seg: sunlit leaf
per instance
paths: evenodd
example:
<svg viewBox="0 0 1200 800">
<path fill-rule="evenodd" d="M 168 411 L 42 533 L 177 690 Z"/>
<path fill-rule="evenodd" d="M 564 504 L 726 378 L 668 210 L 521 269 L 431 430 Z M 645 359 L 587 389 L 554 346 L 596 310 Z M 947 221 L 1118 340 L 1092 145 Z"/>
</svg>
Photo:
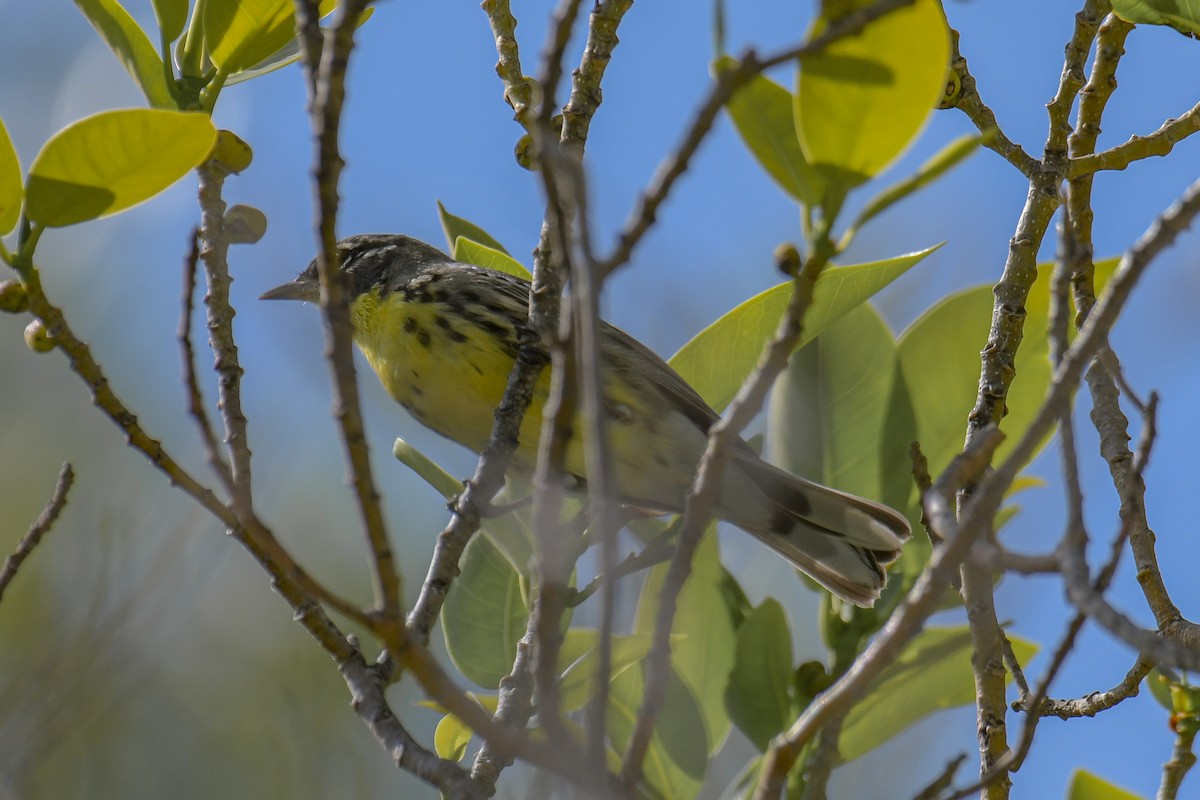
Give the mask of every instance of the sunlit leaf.
<svg viewBox="0 0 1200 800">
<path fill-rule="evenodd" d="M 945 628 L 933 627 L 917 635 L 897 658 L 876 678 L 866 696 L 847 715 L 839 741 L 839 753 L 848 762 L 874 749 L 933 712 L 971 703 L 974 698 L 974 679 L 970 660 L 972 651 L 969 629 L 965 627 Z M 1027 641 L 1009 634 L 1015 655 L 1021 663 L 1026 663 L 1037 651 L 1037 646 Z"/>
<path fill-rule="evenodd" d="M 897 363 L 894 340 L 885 323 L 867 303 L 859 305 L 826 327 L 817 338 L 797 351 L 775 385 L 769 409 L 768 449 L 773 461 L 794 474 L 865 497 L 881 498 L 881 479 L 886 471 L 904 470 L 908 447 L 897 453 L 881 453 Z"/>
<path fill-rule="evenodd" d="M 442 610 L 441 621 L 448 654 L 459 671 L 472 682 L 484 688 L 495 689 L 512 668 L 518 642 L 524 634 L 528 615 L 520 588 L 520 576 L 506 558 L 486 536 L 474 536 L 468 544 L 460 562 L 460 577 L 453 583 Z"/>
<path fill-rule="evenodd" d="M 900 336 L 898 353 L 917 416 L 917 434 L 932 474 L 935 478 L 961 450 L 968 416 L 976 400 L 980 367 L 980 352 L 987 340 L 994 298 L 991 286 L 980 286 L 946 297 L 922 315 Z M 1003 460 L 1032 420 L 1045 397 L 1051 374 L 1048 352 L 1048 324 L 1051 265 L 1041 265 L 1027 301 L 1024 337 L 1015 362 L 1016 375 L 1007 397 L 1007 414 L 1000 426 L 1009 436 L 996 453 L 996 462 Z M 1117 262 L 1111 259 L 1096 263 L 1095 280 L 1098 293 L 1113 272 Z"/>
<path fill-rule="evenodd" d="M 299 61 L 301 55 L 298 37 L 293 37 L 278 50 L 252 66 L 244 68 L 227 78 L 226 85 L 236 85 L 280 69 Z M 360 27 L 373 16 L 375 9 L 372 5 L 364 11 L 355 26 Z"/>
<path fill-rule="evenodd" d="M 692 571 L 678 599 L 676 614 L 671 632 L 673 636 L 671 651 L 671 663 L 693 692 L 702 710 L 710 744 L 715 747 L 722 743 L 729 730 L 730 722 L 725 706 L 725 689 L 734 660 L 735 633 L 731 616 L 721 592 L 724 576 L 720 562 L 715 526 L 709 526 L 693 558 Z M 662 586 L 669 564 L 662 563 L 649 570 L 639 599 L 634 628 L 634 633 L 653 634 Z"/>
<path fill-rule="evenodd" d="M 213 145 L 217 132 L 206 114 L 147 109 L 127 109 L 99 113 L 72 124 L 55 134 L 43 147 L 32 164 L 26 189 L 26 215 L 33 221 L 52 227 L 69 225 L 120 211 L 143 201 L 165 189 L 205 159 Z"/>
<path fill-rule="evenodd" d="M 455 714 L 446 714 L 435 728 L 434 741 L 435 752 L 442 758 L 453 761 L 462 760 L 474 732 Z M 467 693 L 490 713 L 494 714 L 498 705 L 498 698 L 493 695 L 478 695 Z"/>
<path fill-rule="evenodd" d="M 527 280 L 531 280 L 531 274 L 525 267 L 503 251 L 492 248 L 460 235 L 455 241 L 452 252 L 452 257 L 457 261 L 500 271 Z"/>
<path fill-rule="evenodd" d="M 737 632 L 734 664 L 725 694 L 726 707 L 733 722 L 764 753 L 771 739 L 790 723 L 793 715 L 793 701 L 789 690 L 793 671 L 791 638 L 784 610 L 776 600 L 768 598 L 749 614 Z"/>
<path fill-rule="evenodd" d="M 18 221 L 24 192 L 20 165 L 16 151 L 2 120 L 0 120 L 0 236 L 7 235 L 15 226 Z"/>
<path fill-rule="evenodd" d="M 766 342 L 774 336 L 791 296 L 792 284 L 788 282 L 763 292 L 739 305 L 697 334 L 670 359 L 670 364 L 718 411 L 723 410 L 733 398 L 745 378 L 752 372 Z M 941 245 L 882 261 L 850 266 L 827 268 L 818 280 L 814 292 L 814 303 L 804 318 L 801 345 L 811 340 L 830 323 L 878 292 Z"/>
<path fill-rule="evenodd" d="M 596 693 L 596 669 L 599 657 L 597 649 L 600 631 L 590 628 L 570 628 L 565 634 L 559 657 L 561 677 L 560 690 L 560 703 L 564 713 L 581 709 Z M 625 636 L 614 636 L 612 643 L 611 676 L 615 676 L 643 659 L 650 650 L 652 639 L 651 634 L 633 634 Z"/>
<path fill-rule="evenodd" d="M 495 239 L 482 228 L 463 218 L 450 214 L 439 200 L 437 204 L 440 219 L 446 238 L 448 248 L 453 249 L 457 240 L 462 237 L 507 254 L 507 250 Z"/>
<path fill-rule="evenodd" d="M 817 54 L 801 59 L 796 100 L 796 116 L 800 142 L 810 164 L 814 165 L 826 180 L 848 189 L 880 173 L 913 142 L 943 93 L 950 56 L 948 30 L 939 0 L 918 0 L 868 24 L 861 33 L 839 39 Z M 855 0 L 837 5 L 856 9 L 871 5 L 872 0 Z M 812 32 L 818 36 L 831 22 L 821 17 Z"/>
<path fill-rule="evenodd" d="M 1113 0 L 1112 6 L 1115 14 L 1125 20 L 1137 24 L 1149 24 L 1169 26 L 1188 36 L 1195 38 L 1200 37 L 1200 3 L 1196 0 Z"/>
<path fill-rule="evenodd" d="M 292 0 L 206 0 L 204 8 L 204 29 L 208 54 L 213 63 L 227 74 L 233 74 L 245 69 L 252 68 L 271 57 L 295 38 L 295 7 Z M 319 5 L 319 15 L 325 15 L 335 7 L 335 0 L 323 0 Z"/>
<path fill-rule="evenodd" d="M 1142 800 L 1141 796 L 1121 788 L 1083 769 L 1078 769 L 1073 773 L 1067 792 L 1067 800 Z"/>
<path fill-rule="evenodd" d="M 725 107 L 737 131 L 761 167 L 794 199 L 806 205 L 814 205 L 821 200 L 821 178 L 808 162 L 800 146 L 795 125 L 794 97 L 787 89 L 761 75 L 756 75 L 734 94 Z M 725 55 L 715 63 L 718 74 L 735 68 L 738 61 Z"/>
<path fill-rule="evenodd" d="M 187 21 L 189 0 L 153 0 L 153 6 L 155 14 L 161 33 L 167 42 L 172 42 L 181 34 Z"/>
<path fill-rule="evenodd" d="M 144 93 L 151 105 L 157 108 L 172 108 L 176 106 L 169 89 L 162 60 L 157 49 L 144 32 L 117 0 L 74 0 L 78 7 Z"/>
</svg>

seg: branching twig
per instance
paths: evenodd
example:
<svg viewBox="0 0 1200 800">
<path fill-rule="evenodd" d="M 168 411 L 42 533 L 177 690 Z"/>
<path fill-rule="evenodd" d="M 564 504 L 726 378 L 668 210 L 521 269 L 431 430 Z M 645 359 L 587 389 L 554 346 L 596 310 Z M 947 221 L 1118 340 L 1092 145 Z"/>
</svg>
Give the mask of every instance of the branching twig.
<svg viewBox="0 0 1200 800">
<path fill-rule="evenodd" d="M 386 686 L 376 671 L 368 667 L 356 643 L 352 641 L 352 650 L 348 657 L 339 663 L 339 670 L 351 693 L 351 706 L 367 725 L 397 766 L 437 788 L 450 800 L 484 800 L 491 794 L 455 762 L 440 758 L 417 742 L 390 708 L 384 693 Z"/>
<path fill-rule="evenodd" d="M 1069 167 L 1069 176 L 1074 177 L 1106 170 L 1123 170 L 1135 161 L 1154 156 L 1165 156 L 1171 152 L 1175 144 L 1200 130 L 1200 103 L 1177 118 L 1167 120 L 1159 129 L 1146 136 L 1132 136 L 1127 142 L 1100 153 L 1083 156 L 1072 160 Z"/>
<path fill-rule="evenodd" d="M 950 66 L 959 82 L 959 92 L 945 105 L 957 108 L 967 115 L 980 132 L 990 134 L 983 139 L 984 145 L 1004 158 L 1030 180 L 1039 167 L 1038 161 L 1028 154 L 1019 144 L 1015 143 L 1004 134 L 991 108 L 985 104 L 979 94 L 975 78 L 969 71 L 968 65 L 959 48 L 960 34 L 953 27 L 950 31 L 952 49 Z"/>
<path fill-rule="evenodd" d="M 248 512 L 252 506 L 251 454 L 248 438 L 247 421 L 242 409 L 240 393 L 242 370 L 233 333 L 233 319 L 236 313 L 231 304 L 229 292 L 232 281 L 227 260 L 229 242 L 224 233 L 224 214 L 226 205 L 222 197 L 222 187 L 228 172 L 215 160 L 197 167 L 198 193 L 201 215 L 199 257 L 205 268 L 208 290 L 205 297 L 209 343 L 214 355 L 214 369 L 218 375 L 218 402 L 225 430 L 225 442 L 229 452 L 233 488 L 232 501 L 239 514 Z"/>
<path fill-rule="evenodd" d="M 66 504 L 69 491 L 74 481 L 74 473 L 70 464 L 64 464 L 59 473 L 53 493 L 36 520 L 19 542 L 13 553 L 8 556 L 0 567 L 0 600 L 8 586 L 15 577 L 22 563 L 38 545 L 45 534 L 49 532 Z"/>
<path fill-rule="evenodd" d="M 196 423 L 210 466 L 231 497 L 235 494 L 234 481 L 230 467 L 221 452 L 204 404 L 199 384 L 191 335 L 193 312 L 193 297 L 199 252 L 199 230 L 192 230 L 190 254 L 184 259 L 181 321 L 178 332 L 181 349 L 181 359 L 183 363 L 185 385 L 188 395 L 188 411 Z"/>
</svg>

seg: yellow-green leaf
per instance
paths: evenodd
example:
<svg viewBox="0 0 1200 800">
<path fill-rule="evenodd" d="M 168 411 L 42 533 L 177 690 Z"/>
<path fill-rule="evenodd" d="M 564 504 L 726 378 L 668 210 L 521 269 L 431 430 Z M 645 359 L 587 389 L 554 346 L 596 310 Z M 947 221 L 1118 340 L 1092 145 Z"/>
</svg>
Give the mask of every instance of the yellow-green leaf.
<svg viewBox="0 0 1200 800">
<path fill-rule="evenodd" d="M 691 691 L 672 669 L 665 697 L 643 765 L 643 778 L 663 800 L 693 800 L 699 791 L 707 765 L 709 751 L 702 714 Z M 609 737 L 618 750 L 623 752 L 627 748 L 644 695 L 643 671 L 640 666 L 622 671 L 612 682 L 606 722 Z"/>
<path fill-rule="evenodd" d="M 17 153 L 2 120 L 0 120 L 0 236 L 7 235 L 15 226 L 19 217 L 23 194 L 22 177 Z"/>
<path fill-rule="evenodd" d="M 1067 792 L 1067 800 L 1142 800 L 1141 796 L 1121 788 L 1085 770 L 1077 769 L 1073 774 Z"/>
<path fill-rule="evenodd" d="M 788 282 L 768 290 L 744 302 L 701 331 L 670 359 L 670 363 L 700 394 L 714 408 L 720 411 L 732 400 L 741 384 L 753 370 L 765 344 L 776 332 L 792 292 L 792 284 Z M 877 262 L 826 269 L 817 282 L 814 292 L 814 303 L 805 316 L 800 346 L 810 341 L 829 324 L 879 291 L 939 247 L 939 245 L 917 252 Z"/>
<path fill-rule="evenodd" d="M 839 752 L 845 761 L 853 760 L 889 740 L 916 722 L 936 711 L 969 704 L 974 700 L 974 679 L 970 661 L 972 649 L 969 629 L 965 627 L 944 628 L 932 627 L 919 634 L 908 645 L 896 660 L 889 664 L 874 682 L 866 697 L 853 708 L 845 720 L 839 742 Z M 1010 635 L 1014 653 L 1021 663 L 1025 663 L 1038 651 L 1036 645 L 1020 638 Z"/>
<path fill-rule="evenodd" d="M 474 732 L 455 714 L 446 714 L 436 727 L 434 737 L 435 752 L 442 758 L 452 761 L 462 760 Z M 494 714 L 498 704 L 498 698 L 493 695 L 478 695 L 467 693 L 490 713 Z"/>
<path fill-rule="evenodd" d="M 839 39 L 820 52 L 800 61 L 795 115 L 801 145 L 809 161 L 830 182 L 848 189 L 880 173 L 907 148 L 922 128 L 943 93 L 949 62 L 949 33 L 939 0 L 919 0 L 869 23 L 861 33 Z M 855 0 L 837 5 L 858 9 L 872 4 L 873 0 Z M 823 17 L 815 24 L 813 35 L 820 35 L 832 21 Z"/>
<path fill-rule="evenodd" d="M 1169 26 L 1184 34 L 1193 38 L 1200 37 L 1200 4 L 1194 0 L 1113 0 L 1112 6 L 1115 14 L 1125 20 L 1137 24 L 1149 24 Z"/>
<path fill-rule="evenodd" d="M 117 0 L 74 0 L 77 6 L 145 94 L 151 105 L 157 108 L 172 108 L 176 106 L 169 89 L 161 56 L 146 34 Z"/>
<path fill-rule="evenodd" d="M 449 592 L 441 613 L 442 627 L 448 654 L 456 667 L 465 677 L 481 687 L 495 689 L 512 668 L 518 641 L 524 636 L 528 614 L 520 587 L 520 575 L 487 536 L 474 536 L 468 544 L 460 562 L 461 573 Z"/>
<path fill-rule="evenodd" d="M 188 14 L 188 0 L 153 0 L 153 5 L 157 21 L 164 39 L 168 42 L 174 41 L 182 32 L 186 23 Z"/>
<path fill-rule="evenodd" d="M 937 476 L 961 449 L 967 419 L 976 399 L 980 366 L 980 350 L 984 347 L 990 325 L 994 298 L 991 286 L 978 286 L 944 298 L 914 322 L 899 338 L 898 352 L 917 418 L 917 437 L 929 464 L 931 475 Z M 1024 337 L 1015 362 L 1016 374 L 1007 397 L 1007 414 L 1000 426 L 1009 435 L 996 454 L 997 463 L 1009 453 L 1040 407 L 1051 377 L 1047 334 L 1051 264 L 1038 266 L 1038 275 L 1027 299 Z M 1113 258 L 1096 263 L 1095 280 L 1097 291 L 1106 283 L 1118 263 Z"/>
<path fill-rule="evenodd" d="M 204 11 L 205 36 L 209 57 L 216 66 L 228 75 L 253 67 L 270 58 L 296 36 L 293 0 L 206 0 Z M 335 5 L 334 0 L 323 0 L 319 5 L 319 15 L 327 14 Z"/>
<path fill-rule="evenodd" d="M 439 216 L 447 242 L 448 247 L 452 249 L 456 246 L 457 240 L 462 237 L 503 253 L 507 254 L 506 249 L 494 238 L 482 228 L 466 219 L 449 213 L 439 200 L 437 204 Z"/>
<path fill-rule="evenodd" d="M 599 631 L 591 628 L 572 628 L 566 631 L 559 658 L 561 676 L 560 691 L 560 704 L 563 711 L 568 713 L 582 708 L 595 694 L 597 687 L 595 679 L 598 654 Z M 645 658 L 651 647 L 652 635 L 644 633 L 613 637 L 610 677 L 615 676 Z"/>
<path fill-rule="evenodd" d="M 726 706 L 731 719 L 761 751 L 765 752 L 771 739 L 789 724 L 793 715 L 793 704 L 790 688 L 793 669 L 791 636 L 784 610 L 777 600 L 768 598 L 747 616 L 737 633 L 734 664 L 725 693 Z"/>
<path fill-rule="evenodd" d="M 800 146 L 795 125 L 794 97 L 787 89 L 761 75 L 756 75 L 737 91 L 726 105 L 725 109 L 742 139 L 763 169 L 794 199 L 808 206 L 818 204 L 822 195 L 821 178 L 808 162 Z M 735 68 L 738 61 L 728 56 L 723 56 L 715 63 L 718 74 Z"/>
<path fill-rule="evenodd" d="M 671 663 L 694 695 L 702 711 L 709 744 L 714 748 L 723 742 L 731 725 L 725 705 L 725 690 L 735 657 L 735 632 L 732 618 L 722 593 L 724 574 L 721 566 L 715 524 L 705 534 L 693 558 L 692 571 L 678 598 L 676 614 L 672 628 Z M 669 565 L 664 563 L 651 569 L 646 578 L 638 604 L 633 632 L 651 635 L 654 630 L 662 585 Z"/>
<path fill-rule="evenodd" d="M 461 235 L 454 242 L 452 257 L 457 261 L 500 271 L 527 280 L 531 280 L 531 274 L 524 266 L 503 251 L 488 246 Z"/>
<path fill-rule="evenodd" d="M 171 185 L 208 156 L 217 133 L 207 114 L 150 109 L 126 109 L 99 113 L 67 126 L 52 137 L 33 160 L 26 189 L 26 213 L 30 220 L 51 227 L 70 225 L 122 210 L 148 199 Z"/>
</svg>

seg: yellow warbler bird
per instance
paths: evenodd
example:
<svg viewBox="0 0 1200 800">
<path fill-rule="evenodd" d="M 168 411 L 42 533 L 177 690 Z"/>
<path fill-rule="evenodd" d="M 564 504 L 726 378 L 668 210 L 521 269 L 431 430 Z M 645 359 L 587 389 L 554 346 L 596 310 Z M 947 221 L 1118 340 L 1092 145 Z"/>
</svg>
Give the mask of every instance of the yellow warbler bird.
<svg viewBox="0 0 1200 800">
<path fill-rule="evenodd" d="M 485 447 L 517 352 L 519 332 L 527 326 L 528 281 L 504 273 L 458 262 L 432 246 L 403 235 L 367 234 L 349 237 L 337 243 L 338 262 L 347 280 L 355 341 L 391 396 L 425 426 L 479 453 Z M 741 441 L 723 477 L 716 505 L 717 515 L 755 536 L 838 597 L 860 606 L 871 606 L 887 582 L 884 566 L 896 559 L 911 531 L 905 517 L 888 507 L 798 478 L 763 461 Z M 611 454 L 618 491 L 628 505 L 666 513 L 680 511 L 717 414 L 665 361 L 620 329 L 603 324 L 601 358 Z M 549 371 L 542 374 L 521 428 L 511 470 L 530 472 L 535 466 L 542 411 L 549 391 Z M 315 261 L 293 281 L 263 293 L 262 298 L 318 302 L 319 292 Z M 577 436 L 566 445 L 566 470 L 581 480 L 587 479 L 583 447 Z M 570 428 L 577 433 L 585 428 L 577 419 Z"/>
</svg>

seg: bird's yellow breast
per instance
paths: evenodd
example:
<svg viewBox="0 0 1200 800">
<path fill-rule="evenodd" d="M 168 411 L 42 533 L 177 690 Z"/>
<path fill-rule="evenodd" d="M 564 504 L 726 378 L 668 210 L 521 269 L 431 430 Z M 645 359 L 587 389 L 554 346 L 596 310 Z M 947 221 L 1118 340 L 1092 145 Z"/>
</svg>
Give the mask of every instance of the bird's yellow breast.
<svg viewBox="0 0 1200 800">
<path fill-rule="evenodd" d="M 500 403 L 514 361 L 513 344 L 488 332 L 455 311 L 455 306 L 435 301 L 413 302 L 394 292 L 382 298 L 377 290 L 360 295 L 351 306 L 356 342 L 390 395 L 426 426 L 477 452 L 485 447 L 492 429 L 494 408 Z M 538 414 L 527 415 L 521 431 L 521 451 L 527 451 L 530 463 L 535 458 Z M 547 383 L 545 374 L 539 388 L 544 394 Z"/>
<path fill-rule="evenodd" d="M 357 297 L 351 306 L 355 340 L 390 395 L 425 426 L 479 453 L 490 440 L 496 407 L 500 404 L 516 355 L 515 332 L 508 336 L 480 327 L 480 317 L 451 302 L 425 300 L 414 302 L 398 291 L 382 296 L 377 289 Z M 679 506 L 704 443 L 704 436 L 692 422 L 665 406 L 657 408 L 646 388 L 606 370 L 605 388 L 609 443 L 618 487 L 623 495 L 651 500 L 668 507 Z M 550 370 L 545 370 L 536 385 L 530 406 L 522 422 L 513 463 L 518 469 L 531 469 L 536 462 L 543 408 L 549 393 Z M 574 475 L 586 476 L 585 452 L 580 437 L 583 421 L 577 414 L 571 425 L 565 453 L 565 468 Z"/>
</svg>

